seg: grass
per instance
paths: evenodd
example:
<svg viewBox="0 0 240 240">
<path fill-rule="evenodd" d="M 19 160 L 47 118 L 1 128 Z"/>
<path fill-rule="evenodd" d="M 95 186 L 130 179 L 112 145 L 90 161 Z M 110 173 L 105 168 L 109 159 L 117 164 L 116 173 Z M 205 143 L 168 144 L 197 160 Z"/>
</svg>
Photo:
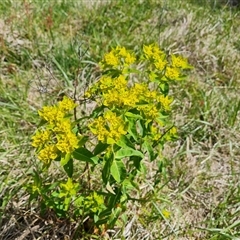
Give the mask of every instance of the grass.
<svg viewBox="0 0 240 240">
<path fill-rule="evenodd" d="M 165 173 L 159 175 L 160 183 L 155 189 L 155 194 L 151 201 L 143 204 L 135 203 L 130 206 L 128 211 L 129 219 L 123 228 L 126 239 L 240 239 L 240 187 L 240 143 L 240 118 L 239 114 L 240 106 L 239 94 L 240 84 L 240 46 L 240 13 L 237 8 L 227 6 L 224 2 L 198 1 L 165 1 L 143 0 L 100 1 L 91 5 L 88 1 L 23 1 L 3 0 L 0 4 L 0 46 L 1 57 L 0 80 L 0 129 L 1 133 L 0 162 L 1 166 L 0 175 L 0 239 L 51 239 L 54 234 L 59 239 L 72 239 L 77 226 L 55 221 L 54 216 L 49 215 L 45 222 L 38 216 L 38 206 L 29 206 L 28 195 L 22 186 L 31 180 L 31 171 L 40 169 L 39 163 L 35 160 L 30 144 L 30 138 L 36 128 L 39 121 L 37 111 L 43 104 L 55 102 L 61 93 L 72 95 L 74 81 L 79 82 L 78 89 L 80 93 L 100 75 L 97 64 L 105 52 L 119 44 L 138 51 L 144 44 L 156 42 L 167 51 L 184 55 L 195 68 L 186 82 L 179 82 L 174 86 L 173 93 L 175 98 L 174 111 L 175 121 L 179 129 L 179 140 L 165 148 Z M 143 193 L 152 186 L 154 176 L 150 175 L 143 185 Z M 121 233 L 116 232 L 112 239 L 121 239 Z M 154 164 L 149 164 L 149 172 L 157 168 Z M 163 211 L 168 211 L 171 215 L 166 218 Z"/>
</svg>

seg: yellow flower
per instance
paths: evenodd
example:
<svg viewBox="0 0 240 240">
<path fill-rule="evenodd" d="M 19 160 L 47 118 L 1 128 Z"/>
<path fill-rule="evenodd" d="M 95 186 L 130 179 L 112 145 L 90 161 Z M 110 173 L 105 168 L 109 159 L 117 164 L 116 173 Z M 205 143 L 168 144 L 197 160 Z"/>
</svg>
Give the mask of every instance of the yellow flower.
<svg viewBox="0 0 240 240">
<path fill-rule="evenodd" d="M 96 119 L 90 124 L 89 123 L 89 127 L 93 134 L 97 135 L 99 141 L 106 142 L 110 144 L 112 144 L 118 141 L 122 135 L 126 134 L 127 132 L 125 129 L 125 124 L 121 117 L 117 116 L 116 113 L 109 111 L 105 112 L 102 118 L 101 116 Z"/>
<path fill-rule="evenodd" d="M 173 99 L 167 96 L 165 97 L 162 95 L 160 95 L 157 99 L 159 103 L 161 103 L 162 106 L 165 111 L 169 111 L 171 109 L 170 104 L 172 103 Z"/>
<path fill-rule="evenodd" d="M 176 127 L 172 127 L 169 132 L 171 135 L 176 136 L 177 134 L 177 128 Z"/>
<path fill-rule="evenodd" d="M 96 192 L 92 192 L 91 194 L 90 192 L 90 195 L 86 197 L 84 203 L 84 207 L 93 213 L 98 213 L 96 212 L 100 211 L 105 208 L 104 201 L 104 199 L 102 195 L 100 195 Z"/>
<path fill-rule="evenodd" d="M 145 55 L 146 58 L 148 59 L 152 57 L 153 53 L 153 46 L 151 45 L 144 45 L 143 47 L 143 51 Z"/>
<path fill-rule="evenodd" d="M 105 106 L 112 107 L 113 105 L 117 105 L 120 106 L 121 104 L 119 97 L 119 92 L 114 89 L 113 90 L 109 90 L 107 93 L 103 94 L 103 103 Z"/>
<path fill-rule="evenodd" d="M 119 60 L 117 56 L 115 55 L 113 49 L 112 51 L 106 54 L 105 53 L 104 60 L 107 65 L 109 65 L 115 67 L 119 65 Z"/>
<path fill-rule="evenodd" d="M 180 68 L 184 69 L 189 68 L 189 65 L 187 59 L 186 59 L 181 56 L 171 55 L 172 67 Z"/>
<path fill-rule="evenodd" d="M 117 45 L 116 50 L 118 52 L 118 56 L 119 55 L 122 57 L 126 57 L 128 54 L 128 52 L 125 47 L 122 47 L 118 46 Z"/>
<path fill-rule="evenodd" d="M 148 88 L 146 84 L 142 83 L 137 83 L 133 86 L 132 90 L 135 95 L 139 97 L 144 96 L 145 94 L 148 90 Z"/>
<path fill-rule="evenodd" d="M 137 103 L 139 102 L 139 98 L 138 97 L 135 93 L 130 90 L 126 91 L 126 92 L 122 94 L 122 99 L 123 105 L 127 107 L 134 108 Z"/>
<path fill-rule="evenodd" d="M 47 121 L 51 124 L 55 124 L 58 121 L 62 120 L 64 117 L 65 113 L 56 106 L 45 106 L 42 108 L 43 109 L 38 111 L 40 117 L 41 117 Z"/>
<path fill-rule="evenodd" d="M 74 151 L 78 146 L 78 139 L 76 135 L 69 131 L 67 134 L 62 135 L 58 136 L 58 141 L 56 145 L 57 149 L 63 153 L 70 153 Z"/>
<path fill-rule="evenodd" d="M 158 128 L 154 126 L 150 126 L 150 130 L 152 135 L 152 139 L 155 140 L 159 140 L 161 136 L 160 132 L 159 134 L 159 129 Z"/>
<path fill-rule="evenodd" d="M 165 136 L 165 139 L 168 141 L 170 141 L 176 138 L 177 136 L 177 128 L 176 127 L 172 127 L 167 133 Z"/>
<path fill-rule="evenodd" d="M 157 60 L 161 58 L 164 58 L 165 56 L 164 52 L 155 44 L 151 44 L 147 46 L 145 45 L 143 46 L 143 50 L 144 54 L 147 59 L 153 59 Z"/>
<path fill-rule="evenodd" d="M 41 131 L 37 131 L 33 137 L 32 138 L 32 146 L 37 148 L 44 145 L 49 141 L 50 141 L 51 137 L 51 132 L 48 130 L 45 130 Z"/>
<path fill-rule="evenodd" d="M 136 57 L 132 54 L 128 53 L 126 57 L 125 58 L 125 63 L 128 65 L 132 64 L 136 61 Z"/>
<path fill-rule="evenodd" d="M 165 75 L 168 79 L 173 80 L 177 80 L 179 78 L 180 74 L 180 73 L 179 69 L 171 67 L 167 66 L 169 67 L 166 67 Z"/>
<path fill-rule="evenodd" d="M 159 116 L 159 109 L 157 109 L 157 107 L 153 105 L 149 104 L 148 105 L 144 110 L 144 114 L 145 114 L 147 118 L 154 119 Z"/>
<path fill-rule="evenodd" d="M 43 164 L 49 164 L 51 161 L 52 160 L 56 159 L 58 155 L 57 154 L 57 149 L 55 145 L 47 145 L 46 147 L 41 150 L 38 154 L 38 158 L 42 161 L 45 163 Z"/>
<path fill-rule="evenodd" d="M 121 47 L 117 46 L 116 49 L 116 51 L 119 57 L 124 59 L 125 64 L 128 65 L 129 65 L 135 62 L 136 59 L 134 55 L 127 51 L 125 47 Z"/>
<path fill-rule="evenodd" d="M 154 119 L 159 116 L 159 109 L 153 104 L 152 104 L 148 103 L 150 104 L 140 105 L 136 108 L 138 108 L 138 110 L 142 111 L 146 118 L 149 119 Z"/>
<path fill-rule="evenodd" d="M 113 79 L 111 77 L 107 76 L 102 76 L 99 81 L 99 88 L 103 91 L 108 89 L 112 87 L 113 85 Z"/>
<path fill-rule="evenodd" d="M 84 93 L 84 97 L 86 98 L 90 98 L 91 97 L 93 93 L 92 94 L 91 89 L 90 89 Z"/>
<path fill-rule="evenodd" d="M 64 112 L 72 110 L 77 106 L 72 99 L 68 98 L 69 97 L 64 96 L 63 100 L 59 102 L 58 103 L 59 110 Z"/>
<path fill-rule="evenodd" d="M 77 193 L 77 189 L 79 186 L 79 184 L 77 183 L 73 183 L 71 178 L 68 178 L 67 182 L 65 183 L 61 183 L 60 186 L 64 192 L 64 193 L 61 194 L 61 196 L 68 195 L 75 196 Z"/>
<path fill-rule="evenodd" d="M 54 132 L 57 133 L 67 133 L 71 131 L 71 123 L 69 119 L 64 119 L 61 121 L 57 122 L 55 127 L 54 128 Z"/>
<path fill-rule="evenodd" d="M 169 219 L 171 214 L 168 210 L 164 209 L 162 211 L 163 216 L 168 219 Z"/>
<path fill-rule="evenodd" d="M 165 59 L 157 58 L 154 62 L 155 67 L 159 70 L 162 71 L 164 70 L 167 64 L 167 61 Z"/>
<path fill-rule="evenodd" d="M 119 90 L 126 88 L 127 85 L 127 81 L 123 75 L 118 76 L 116 79 L 113 80 L 114 89 L 115 88 Z"/>
</svg>

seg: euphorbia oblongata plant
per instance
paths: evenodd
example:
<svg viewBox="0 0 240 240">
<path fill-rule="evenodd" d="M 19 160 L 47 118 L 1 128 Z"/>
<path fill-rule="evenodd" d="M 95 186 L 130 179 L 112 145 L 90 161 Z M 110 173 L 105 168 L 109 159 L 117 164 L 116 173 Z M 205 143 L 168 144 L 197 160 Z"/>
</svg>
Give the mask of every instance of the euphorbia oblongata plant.
<svg viewBox="0 0 240 240">
<path fill-rule="evenodd" d="M 60 180 L 53 175 L 52 184 L 48 184 L 35 173 L 34 182 L 31 186 L 31 199 L 39 199 L 44 210 L 51 209 L 60 217 L 67 218 L 91 219 L 93 228 L 113 228 L 116 222 L 126 209 L 126 205 L 137 191 L 141 195 L 136 178 L 144 171 L 146 161 L 161 161 L 164 144 L 176 138 L 177 130 L 171 120 L 171 106 L 173 99 L 169 94 L 169 88 L 172 81 L 185 79 L 187 70 L 192 68 L 186 59 L 177 55 L 168 55 L 155 44 L 143 46 L 142 52 L 137 54 L 122 47 L 118 46 L 105 55 L 99 65 L 102 75 L 93 85 L 89 87 L 82 97 L 86 100 L 95 102 L 94 109 L 90 112 L 76 119 L 76 115 L 72 112 L 77 109 L 78 105 L 73 99 L 65 96 L 62 100 L 51 106 L 45 106 L 38 112 L 41 119 L 41 125 L 37 130 L 32 138 L 32 146 L 36 148 L 36 156 L 42 163 L 44 168 L 47 172 L 53 161 L 60 163 L 53 166 L 62 168 L 66 174 L 65 180 Z M 94 179 L 95 183 L 91 184 Z"/>
</svg>

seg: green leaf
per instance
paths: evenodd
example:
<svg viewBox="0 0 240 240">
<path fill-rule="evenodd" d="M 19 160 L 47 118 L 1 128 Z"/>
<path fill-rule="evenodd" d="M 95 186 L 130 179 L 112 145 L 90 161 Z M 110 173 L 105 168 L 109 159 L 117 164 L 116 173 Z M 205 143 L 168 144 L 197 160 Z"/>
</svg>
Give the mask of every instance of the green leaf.
<svg viewBox="0 0 240 240">
<path fill-rule="evenodd" d="M 154 153 L 154 150 L 152 144 L 151 145 L 147 139 L 146 139 L 143 144 L 143 146 L 146 150 L 149 156 L 150 160 L 151 161 L 155 160 L 158 155 L 157 153 Z"/>
<path fill-rule="evenodd" d="M 99 142 L 96 146 L 93 152 L 94 155 L 97 155 L 101 153 L 106 150 L 109 145 L 105 143 Z"/>
<path fill-rule="evenodd" d="M 120 139 L 116 144 L 117 145 L 120 147 L 124 148 L 129 147 L 130 148 L 134 148 L 134 144 L 124 135 L 122 135 Z"/>
<path fill-rule="evenodd" d="M 64 157 L 61 158 L 60 162 L 61 166 L 63 166 L 67 164 L 71 157 L 71 153 L 66 154 Z"/>
<path fill-rule="evenodd" d="M 120 160 L 113 160 L 110 170 L 111 174 L 115 180 L 119 183 L 123 181 L 126 177 L 126 169 L 124 163 Z"/>
<path fill-rule="evenodd" d="M 135 186 L 133 185 L 131 180 L 126 178 L 122 183 L 122 193 L 125 194 L 126 194 L 128 190 L 131 190 L 135 188 Z"/>
<path fill-rule="evenodd" d="M 78 141 L 78 146 L 81 147 L 87 142 L 89 137 L 87 136 L 81 136 L 79 142 Z"/>
<path fill-rule="evenodd" d="M 111 209 L 107 209 L 103 211 L 99 214 L 99 219 L 101 219 L 97 221 L 96 224 L 96 225 L 100 225 L 105 224 L 108 220 L 112 212 L 112 211 Z"/>
<path fill-rule="evenodd" d="M 109 227 L 112 228 L 115 226 L 116 222 L 117 221 L 119 217 L 122 212 L 122 208 L 120 207 L 116 207 L 118 208 L 114 208 L 110 217 L 108 221 Z"/>
<path fill-rule="evenodd" d="M 160 84 L 159 85 L 161 91 L 165 96 L 168 95 L 169 91 L 169 84 L 165 82 Z"/>
<path fill-rule="evenodd" d="M 136 127 L 136 121 L 135 123 L 134 119 L 129 119 L 128 122 L 128 132 L 130 135 L 131 136 L 132 136 L 135 141 L 138 142 L 138 135 Z"/>
<path fill-rule="evenodd" d="M 123 148 L 119 150 L 118 150 L 115 155 L 116 160 L 117 159 L 121 159 L 125 157 L 136 156 L 141 157 L 139 158 L 144 158 L 144 157 L 143 153 L 137 150 L 130 148 Z"/>
<path fill-rule="evenodd" d="M 104 157 L 104 162 L 105 162 L 102 172 L 102 179 L 105 185 L 106 183 L 107 185 L 110 175 L 110 168 L 112 163 L 114 159 L 114 156 L 112 152 L 108 153 L 106 153 Z"/>
<path fill-rule="evenodd" d="M 97 164 L 98 160 L 98 158 L 91 153 L 93 152 L 91 152 L 85 148 L 81 147 L 77 149 L 72 153 L 73 157 L 77 160 L 88 162 L 92 164 Z"/>
<path fill-rule="evenodd" d="M 69 178 L 71 178 L 73 174 L 73 159 L 71 158 L 68 162 L 68 163 L 63 166 L 63 167 Z"/>
<path fill-rule="evenodd" d="M 121 195 L 122 197 L 121 189 L 119 187 L 118 188 L 116 184 L 113 184 L 114 188 L 114 190 L 113 188 L 115 194 L 113 194 L 109 193 L 107 198 L 106 199 L 107 202 L 106 203 L 109 209 L 110 208 L 112 209 L 116 207 L 116 203 L 117 205 L 120 201 Z"/>
<path fill-rule="evenodd" d="M 94 215 L 94 223 L 97 223 L 99 219 L 99 216 L 95 214 Z"/>
<path fill-rule="evenodd" d="M 130 118 L 127 119 L 131 118 L 136 119 L 143 119 L 141 115 L 132 113 L 133 112 L 129 112 L 125 113 L 125 116 Z"/>
<path fill-rule="evenodd" d="M 149 80 L 153 82 L 155 82 L 158 76 L 155 72 L 151 71 L 149 74 Z"/>
<path fill-rule="evenodd" d="M 102 104 L 100 107 L 96 107 L 93 111 L 90 116 L 91 119 L 93 119 L 97 118 L 100 114 L 101 113 L 103 112 L 104 108 L 104 107 Z"/>
<path fill-rule="evenodd" d="M 113 138 L 109 137 L 107 137 L 107 144 L 111 145 L 115 143 L 116 142 Z"/>
<path fill-rule="evenodd" d="M 141 167 L 141 162 L 142 158 L 137 156 L 132 156 L 131 159 L 133 161 L 135 168 L 139 171 L 141 171 L 142 165 Z"/>
<path fill-rule="evenodd" d="M 142 138 L 148 133 L 146 132 L 150 132 L 148 131 L 147 130 L 148 124 L 142 120 L 141 120 L 137 122 L 137 127 L 139 134 Z"/>
</svg>

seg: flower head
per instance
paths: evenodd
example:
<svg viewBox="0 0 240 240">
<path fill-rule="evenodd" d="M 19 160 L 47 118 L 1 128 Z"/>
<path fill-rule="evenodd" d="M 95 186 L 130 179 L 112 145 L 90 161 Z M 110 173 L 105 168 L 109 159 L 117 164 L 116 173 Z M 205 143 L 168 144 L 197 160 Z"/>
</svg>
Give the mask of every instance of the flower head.
<svg viewBox="0 0 240 240">
<path fill-rule="evenodd" d="M 177 80 L 179 78 L 180 74 L 180 72 L 178 68 L 176 68 L 168 66 L 169 67 L 166 67 L 165 75 L 168 79 L 173 80 Z"/>
<path fill-rule="evenodd" d="M 53 145 L 48 145 L 41 150 L 40 151 L 38 154 L 38 158 L 42 161 L 45 163 L 43 164 L 49 164 L 51 161 L 52 160 L 56 159 L 58 155 L 57 152 L 57 150 L 56 146 L 52 144 Z"/>
<path fill-rule="evenodd" d="M 106 54 L 105 54 L 104 58 L 104 62 L 108 65 L 110 66 L 117 67 L 119 64 L 119 60 L 117 56 L 114 52 L 113 49 L 112 51 Z"/>
<path fill-rule="evenodd" d="M 121 117 L 116 115 L 117 114 L 111 111 L 108 111 L 104 113 L 104 115 L 99 117 L 92 122 L 89 126 L 89 127 L 93 134 L 97 135 L 99 141 L 105 142 L 111 144 L 112 144 L 118 141 L 122 135 L 126 134 L 127 132 L 125 129 L 125 124 Z"/>
<path fill-rule="evenodd" d="M 66 112 L 72 110 L 77 106 L 72 99 L 68 98 L 69 97 L 64 96 L 63 100 L 59 102 L 58 103 L 58 107 L 60 111 Z"/>
<path fill-rule="evenodd" d="M 78 139 L 76 135 L 69 131 L 70 132 L 66 133 L 63 135 L 58 136 L 58 140 L 56 145 L 57 149 L 63 153 L 70 153 L 74 151 L 78 146 Z"/>
<path fill-rule="evenodd" d="M 42 146 L 46 144 L 46 143 L 50 141 L 51 137 L 51 131 L 49 130 L 38 130 L 32 138 L 32 146 L 37 148 Z"/>
<path fill-rule="evenodd" d="M 187 59 L 186 59 L 181 56 L 171 55 L 172 67 L 174 67 L 184 69 L 189 68 L 189 65 Z"/>
<path fill-rule="evenodd" d="M 64 117 L 65 113 L 60 109 L 56 106 L 45 106 L 42 108 L 43 109 L 38 111 L 40 117 L 41 117 L 51 124 L 55 124 L 57 121 L 61 121 Z"/>
</svg>

